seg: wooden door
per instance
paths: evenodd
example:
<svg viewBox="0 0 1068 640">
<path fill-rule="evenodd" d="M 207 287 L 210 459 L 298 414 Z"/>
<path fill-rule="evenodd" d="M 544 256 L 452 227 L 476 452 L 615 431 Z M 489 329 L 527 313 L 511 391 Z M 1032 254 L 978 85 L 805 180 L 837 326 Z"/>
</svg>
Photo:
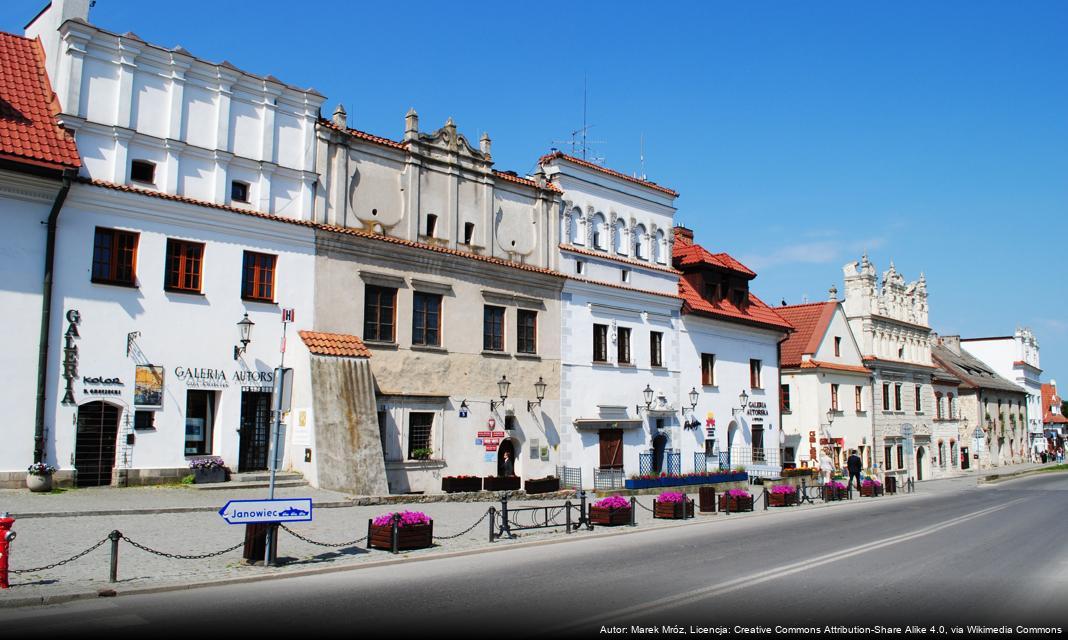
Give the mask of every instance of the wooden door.
<svg viewBox="0 0 1068 640">
<path fill-rule="evenodd" d="M 623 469 L 623 442 L 622 444 L 623 432 L 619 429 L 605 429 L 599 431 L 600 441 L 600 468 L 605 469 Z"/>
<path fill-rule="evenodd" d="M 272 393 L 266 392 L 256 392 L 242 391 L 241 426 L 239 448 L 239 472 L 267 470 L 268 466 L 271 406 Z"/>
</svg>

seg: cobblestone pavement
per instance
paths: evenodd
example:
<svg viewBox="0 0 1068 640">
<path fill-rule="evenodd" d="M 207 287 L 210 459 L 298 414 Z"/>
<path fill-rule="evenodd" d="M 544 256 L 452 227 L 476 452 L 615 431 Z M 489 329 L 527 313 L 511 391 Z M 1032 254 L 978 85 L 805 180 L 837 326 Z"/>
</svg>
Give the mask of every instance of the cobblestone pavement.
<svg viewBox="0 0 1068 640">
<path fill-rule="evenodd" d="M 117 590 L 193 583 L 377 561 L 509 545 L 518 542 L 565 538 L 564 527 L 518 532 L 515 539 L 489 543 L 489 524 L 485 520 L 457 539 L 437 540 L 435 547 L 392 556 L 388 551 L 368 550 L 364 543 L 328 548 L 302 541 L 283 531 L 279 532 L 280 567 L 245 566 L 241 561 L 241 548 L 211 558 L 186 560 L 163 557 L 140 550 L 124 540 L 120 542 L 119 583 L 112 585 L 108 582 L 110 541 L 77 560 L 53 569 L 11 575 L 12 589 L 0 592 L 0 607 L 8 597 L 58 595 L 91 592 L 110 586 Z M 14 527 L 18 534 L 10 556 L 13 570 L 43 566 L 71 556 L 103 540 L 113 529 L 137 543 L 169 554 L 198 555 L 225 549 L 243 542 L 244 527 L 228 525 L 214 512 L 32 518 L 18 520 Z M 365 537 L 369 518 L 407 507 L 424 512 L 433 518 L 435 535 L 440 538 L 459 533 L 483 518 L 490 506 L 500 507 L 499 502 L 444 502 L 427 504 L 382 506 L 357 506 L 316 510 L 314 522 L 290 524 L 292 530 L 312 540 L 336 544 Z M 219 504 L 234 496 L 228 491 L 213 496 L 177 489 L 71 491 L 87 505 L 144 504 Z M 755 513 L 725 515 L 699 515 L 688 523 L 754 517 L 821 508 L 850 508 L 843 504 L 818 504 L 764 512 L 759 504 Z M 953 490 L 975 489 L 974 477 L 919 483 L 915 498 Z M 680 521 L 654 520 L 650 511 L 654 496 L 638 496 L 637 529 L 678 526 Z M 853 506 L 910 498 L 902 495 L 863 500 L 854 493 Z M 560 504 L 564 502 L 516 501 L 509 508 Z M 592 532 L 578 531 L 573 536 L 599 535 L 613 530 L 597 526 Z M 298 488 L 291 493 L 303 495 L 330 493 Z M 1023 470 L 1031 465 L 1001 470 L 1005 472 Z M 38 498 L 67 498 L 66 493 Z M 24 491 L 18 501 L 31 500 Z M 10 508 L 0 501 L 0 510 Z"/>
</svg>

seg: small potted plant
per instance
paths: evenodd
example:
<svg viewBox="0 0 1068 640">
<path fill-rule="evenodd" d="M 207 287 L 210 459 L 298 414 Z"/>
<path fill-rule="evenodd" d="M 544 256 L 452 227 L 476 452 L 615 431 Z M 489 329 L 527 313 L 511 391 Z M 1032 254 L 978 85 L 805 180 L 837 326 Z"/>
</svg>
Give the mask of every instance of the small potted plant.
<svg viewBox="0 0 1068 640">
<path fill-rule="evenodd" d="M 630 523 L 632 514 L 631 504 L 629 500 L 618 495 L 603 498 L 592 503 L 589 507 L 589 518 L 591 523 L 595 525 L 610 526 L 626 525 Z"/>
<path fill-rule="evenodd" d="M 774 485 L 769 492 L 769 505 L 775 507 L 783 507 L 796 505 L 798 496 L 797 488 L 791 485 Z"/>
<path fill-rule="evenodd" d="M 395 512 L 384 514 L 368 521 L 368 530 L 367 543 L 368 547 L 393 551 L 408 550 L 430 547 L 433 543 L 433 520 L 423 512 L 405 510 L 401 512 Z"/>
<path fill-rule="evenodd" d="M 654 501 L 654 518 L 673 519 L 684 519 L 694 517 L 694 503 L 692 499 L 688 499 L 683 493 L 675 492 L 662 492 Z"/>
<path fill-rule="evenodd" d="M 468 492 L 477 492 L 482 490 L 482 480 L 481 476 L 461 475 L 454 476 L 444 476 L 442 479 L 442 490 L 447 493 Z"/>
<path fill-rule="evenodd" d="M 753 511 L 753 496 L 748 492 L 741 489 L 731 489 L 719 495 L 719 507 L 720 511 L 736 512 L 743 511 Z"/>
<path fill-rule="evenodd" d="M 837 501 L 846 499 L 848 495 L 848 487 L 840 481 L 832 480 L 824 485 L 823 490 L 823 497 L 824 501 Z"/>
<path fill-rule="evenodd" d="M 36 462 L 28 467 L 26 479 L 26 486 L 32 492 L 48 492 L 52 490 L 53 486 L 53 474 L 57 471 L 55 467 L 42 462 Z"/>
<path fill-rule="evenodd" d="M 206 456 L 193 458 L 189 460 L 189 467 L 193 472 L 195 484 L 216 483 L 226 482 L 226 468 L 225 463 L 222 458 L 215 456 Z"/>
<path fill-rule="evenodd" d="M 414 460 L 429 460 L 434 451 L 428 447 L 423 448 L 418 448 L 411 450 L 410 458 Z"/>
<path fill-rule="evenodd" d="M 881 482 L 873 478 L 862 480 L 861 484 L 860 495 L 863 497 L 875 497 L 883 495 L 883 487 Z"/>
</svg>

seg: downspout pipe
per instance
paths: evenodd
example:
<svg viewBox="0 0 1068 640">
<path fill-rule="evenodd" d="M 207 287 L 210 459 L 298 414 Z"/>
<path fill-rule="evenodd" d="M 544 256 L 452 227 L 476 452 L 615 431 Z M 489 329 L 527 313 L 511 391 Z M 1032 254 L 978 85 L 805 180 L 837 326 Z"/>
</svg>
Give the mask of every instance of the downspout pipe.
<svg viewBox="0 0 1068 640">
<path fill-rule="evenodd" d="M 47 222 L 47 232 L 42 295 L 42 306 L 39 342 L 39 354 L 37 370 L 37 387 L 34 444 L 34 462 L 43 462 L 45 454 L 45 419 L 47 370 L 49 351 L 49 332 L 52 307 L 52 296 L 54 277 L 55 249 L 57 237 L 58 219 L 76 172 L 68 170 L 63 173 L 61 186 L 53 203 Z"/>
</svg>

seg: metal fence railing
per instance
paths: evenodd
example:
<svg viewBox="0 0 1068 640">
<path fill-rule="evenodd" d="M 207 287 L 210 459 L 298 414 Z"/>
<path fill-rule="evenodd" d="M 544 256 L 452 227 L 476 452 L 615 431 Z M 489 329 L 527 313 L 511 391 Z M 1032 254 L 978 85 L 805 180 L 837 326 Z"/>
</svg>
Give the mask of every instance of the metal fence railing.
<svg viewBox="0 0 1068 640">
<path fill-rule="evenodd" d="M 620 489 L 624 487 L 624 471 L 621 469 L 600 469 L 594 468 L 594 486 L 595 490 L 603 490 Z"/>
<path fill-rule="evenodd" d="M 664 473 L 673 474 L 681 474 L 681 452 L 677 449 L 668 449 L 663 451 L 663 458 L 658 469 L 656 462 L 656 451 L 651 449 L 644 452 L 639 452 L 639 473 L 644 475 Z"/>
<path fill-rule="evenodd" d="M 560 484 L 561 488 L 582 489 L 582 471 L 580 467 L 557 466 L 557 476 L 560 480 Z"/>
</svg>

